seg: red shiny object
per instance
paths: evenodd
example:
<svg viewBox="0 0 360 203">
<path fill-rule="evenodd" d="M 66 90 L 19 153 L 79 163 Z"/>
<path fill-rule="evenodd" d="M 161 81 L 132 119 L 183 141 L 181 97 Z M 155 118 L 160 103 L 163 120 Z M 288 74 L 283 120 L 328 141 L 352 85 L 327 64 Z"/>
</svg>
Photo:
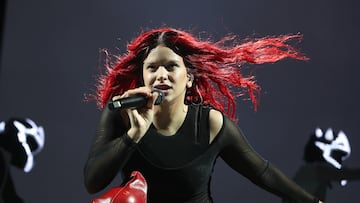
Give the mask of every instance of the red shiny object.
<svg viewBox="0 0 360 203">
<path fill-rule="evenodd" d="M 99 197 L 92 200 L 92 203 L 146 203 L 147 201 L 147 184 L 145 179 L 140 172 L 136 171 L 131 172 L 131 176 L 130 180 L 123 186 L 120 186 L 112 188 Z"/>
</svg>

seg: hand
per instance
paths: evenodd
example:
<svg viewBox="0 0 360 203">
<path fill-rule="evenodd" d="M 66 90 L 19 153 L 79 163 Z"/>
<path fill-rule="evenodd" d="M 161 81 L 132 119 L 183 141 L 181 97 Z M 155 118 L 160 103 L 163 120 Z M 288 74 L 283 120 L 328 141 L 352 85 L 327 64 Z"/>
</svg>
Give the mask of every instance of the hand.
<svg viewBox="0 0 360 203">
<path fill-rule="evenodd" d="M 129 122 L 129 129 L 127 133 L 135 142 L 138 142 L 144 135 L 153 121 L 154 109 L 153 111 L 155 99 L 157 98 L 158 94 L 157 92 L 152 93 L 151 89 L 147 87 L 140 87 L 138 88 L 132 89 L 127 91 L 123 94 L 119 96 L 116 96 L 112 98 L 113 101 L 119 99 L 127 97 L 131 97 L 140 94 L 148 98 L 147 103 L 144 107 L 138 108 L 134 108 L 123 110 L 121 113 L 122 115 L 126 114 L 128 118 Z"/>
</svg>

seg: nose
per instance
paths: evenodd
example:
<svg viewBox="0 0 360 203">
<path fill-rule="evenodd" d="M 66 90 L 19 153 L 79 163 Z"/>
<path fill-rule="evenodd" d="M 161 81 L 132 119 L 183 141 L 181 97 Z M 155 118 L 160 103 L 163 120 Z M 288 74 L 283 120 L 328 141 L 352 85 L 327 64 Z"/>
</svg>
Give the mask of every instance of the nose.
<svg viewBox="0 0 360 203">
<path fill-rule="evenodd" d="M 168 73 L 167 69 L 163 66 L 159 66 L 156 72 L 156 79 L 161 81 L 169 79 L 168 78 Z"/>
</svg>

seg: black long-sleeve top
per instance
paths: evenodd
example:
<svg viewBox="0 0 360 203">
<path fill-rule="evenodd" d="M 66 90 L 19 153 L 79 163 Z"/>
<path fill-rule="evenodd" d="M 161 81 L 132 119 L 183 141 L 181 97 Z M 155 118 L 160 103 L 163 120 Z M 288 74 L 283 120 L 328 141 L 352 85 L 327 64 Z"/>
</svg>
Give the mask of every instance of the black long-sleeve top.
<svg viewBox="0 0 360 203">
<path fill-rule="evenodd" d="M 157 132 L 156 128 L 152 125 L 139 143 L 134 143 L 126 134 L 126 130 L 118 113 L 110 111 L 107 107 L 103 110 L 95 139 L 92 146 L 84 169 L 85 185 L 90 193 L 99 192 L 111 182 L 119 171 L 124 177 L 128 177 L 132 171 L 136 170 L 142 173 L 148 184 L 148 203 L 163 203 L 167 202 L 178 203 L 201 203 L 212 202 L 210 187 L 211 176 L 217 158 L 221 157 L 230 167 L 264 189 L 282 198 L 301 203 L 319 202 L 317 198 L 306 192 L 280 171 L 257 153 L 249 144 L 238 126 L 227 116 L 223 115 L 223 126 L 214 140 L 209 144 L 210 131 L 209 122 L 209 114 L 210 108 L 202 106 L 190 106 L 184 122 L 176 134 L 169 136 L 164 136 Z"/>
</svg>

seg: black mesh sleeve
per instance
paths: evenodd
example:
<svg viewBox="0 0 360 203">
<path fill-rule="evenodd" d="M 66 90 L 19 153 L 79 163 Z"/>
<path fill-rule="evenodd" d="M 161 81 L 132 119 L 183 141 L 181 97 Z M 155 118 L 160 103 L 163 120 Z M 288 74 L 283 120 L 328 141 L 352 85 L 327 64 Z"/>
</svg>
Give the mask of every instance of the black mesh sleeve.
<svg viewBox="0 0 360 203">
<path fill-rule="evenodd" d="M 86 162 L 84 168 L 84 183 L 89 193 L 94 193 L 98 192 L 107 186 L 123 167 L 136 147 L 136 143 L 126 134 L 127 129 L 124 125 L 119 112 L 114 112 L 105 107 L 101 114 L 95 137 Z"/>
<path fill-rule="evenodd" d="M 308 193 L 299 186 L 261 156 L 252 148 L 237 125 L 224 115 L 224 124 L 218 136 L 218 141 L 221 146 L 220 156 L 229 166 L 244 176 L 257 185 L 266 190 L 280 197 L 280 198 L 299 203 L 317 203 L 319 200 Z"/>
</svg>

